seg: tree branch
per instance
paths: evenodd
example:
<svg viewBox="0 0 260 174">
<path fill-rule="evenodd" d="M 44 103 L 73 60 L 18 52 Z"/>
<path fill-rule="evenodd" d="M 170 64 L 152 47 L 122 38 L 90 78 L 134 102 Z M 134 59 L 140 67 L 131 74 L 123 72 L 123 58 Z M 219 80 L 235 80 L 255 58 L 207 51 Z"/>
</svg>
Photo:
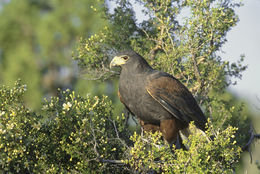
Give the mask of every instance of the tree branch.
<svg viewBox="0 0 260 174">
<path fill-rule="evenodd" d="M 242 147 L 242 151 L 248 151 L 250 154 L 251 157 L 250 145 L 254 142 L 255 139 L 260 139 L 260 134 L 255 134 L 252 124 L 251 124 L 249 132 L 250 136 L 250 137 L 247 143 Z M 251 163 L 252 161 L 252 156 L 251 158 Z"/>
<path fill-rule="evenodd" d="M 120 160 L 115 160 L 103 159 L 99 159 L 99 161 L 103 163 L 107 163 L 119 165 L 127 165 L 124 163 Z"/>
</svg>

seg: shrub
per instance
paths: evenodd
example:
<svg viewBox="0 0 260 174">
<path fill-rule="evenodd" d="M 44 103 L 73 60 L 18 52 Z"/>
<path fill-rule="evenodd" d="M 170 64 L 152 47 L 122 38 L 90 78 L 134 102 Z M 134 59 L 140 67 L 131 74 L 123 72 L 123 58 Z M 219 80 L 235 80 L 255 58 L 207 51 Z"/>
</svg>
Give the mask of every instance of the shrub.
<svg viewBox="0 0 260 174">
<path fill-rule="evenodd" d="M 76 96 L 75 93 L 69 90 L 64 91 L 60 91 L 60 97 L 52 97 L 49 101 L 45 100 L 41 113 L 37 114 L 27 109 L 23 101 L 23 97 L 26 87 L 17 82 L 13 88 L 9 89 L 3 86 L 0 91 L 0 95 L 1 105 L 0 109 L 1 113 L 0 122 L 0 170 L 15 173 L 57 173 L 69 171 L 81 172 L 94 171 L 98 172 L 111 170 L 111 166 L 106 163 L 104 159 L 121 159 L 125 154 L 127 147 L 122 137 L 126 137 L 126 133 L 122 136 L 124 117 L 119 117 L 113 118 L 113 115 L 111 103 L 106 96 L 100 97 L 94 97 L 88 96 L 84 97 Z M 117 167 L 113 167 L 114 172 Z"/>
</svg>

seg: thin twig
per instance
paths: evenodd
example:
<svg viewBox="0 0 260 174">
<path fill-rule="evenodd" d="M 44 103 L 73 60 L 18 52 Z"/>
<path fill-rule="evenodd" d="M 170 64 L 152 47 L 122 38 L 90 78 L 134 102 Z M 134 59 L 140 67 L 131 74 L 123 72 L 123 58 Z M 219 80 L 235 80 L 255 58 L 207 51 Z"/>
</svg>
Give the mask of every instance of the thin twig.
<svg viewBox="0 0 260 174">
<path fill-rule="evenodd" d="M 103 159 L 99 159 L 99 161 L 103 163 L 107 163 L 119 165 L 127 165 L 124 163 L 120 160 L 115 160 Z"/>
<path fill-rule="evenodd" d="M 252 164 L 252 155 L 250 147 L 252 143 L 253 143 L 255 139 L 260 139 L 260 134 L 255 134 L 252 124 L 250 125 L 250 129 L 249 131 L 250 137 L 247 143 L 242 147 L 242 151 L 248 151 L 250 155 L 251 162 Z"/>
<path fill-rule="evenodd" d="M 108 119 L 112 122 L 116 135 L 118 140 L 128 149 L 129 149 L 129 146 L 120 138 L 119 133 L 116 126 L 115 121 L 110 118 Z"/>
<path fill-rule="evenodd" d="M 196 55 L 194 54 L 192 54 L 192 58 L 195 72 L 195 74 L 200 84 L 200 87 L 202 85 L 201 80 L 201 76 L 198 66 L 196 58 Z"/>
<path fill-rule="evenodd" d="M 94 147 L 93 147 L 95 154 L 96 152 L 97 157 L 100 157 L 100 155 L 97 149 L 98 144 L 96 138 L 95 132 L 93 128 L 91 123 L 90 122 L 90 127 L 91 129 L 94 142 Z"/>
<path fill-rule="evenodd" d="M 108 68 L 102 63 L 102 67 L 100 71 L 88 71 L 90 70 L 83 71 L 83 75 L 85 73 L 93 75 L 97 76 L 96 77 L 90 78 L 83 77 L 81 74 L 81 77 L 82 79 L 94 81 L 104 79 L 102 80 L 107 80 L 109 78 L 114 75 L 119 75 L 120 73 L 116 71 L 114 71 Z M 109 73 L 111 74 L 106 77 L 105 75 L 108 74 Z"/>
</svg>

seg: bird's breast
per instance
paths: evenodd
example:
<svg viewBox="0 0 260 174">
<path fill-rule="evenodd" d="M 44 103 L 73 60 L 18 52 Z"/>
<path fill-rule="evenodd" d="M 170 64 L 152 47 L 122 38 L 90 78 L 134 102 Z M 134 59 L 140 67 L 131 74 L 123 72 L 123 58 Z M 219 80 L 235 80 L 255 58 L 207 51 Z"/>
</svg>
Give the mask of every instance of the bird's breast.
<svg viewBox="0 0 260 174">
<path fill-rule="evenodd" d="M 167 118 L 171 118 L 171 116 L 168 111 L 167 111 L 155 100 L 154 100 L 146 90 L 145 85 L 146 87 L 146 80 L 142 75 L 138 75 L 134 77 L 136 78 L 129 78 L 129 77 L 124 79 L 120 78 L 119 83 L 119 90 L 121 98 L 123 102 L 133 114 L 139 118 L 147 123 L 154 124 L 159 124 L 161 120 Z"/>
</svg>

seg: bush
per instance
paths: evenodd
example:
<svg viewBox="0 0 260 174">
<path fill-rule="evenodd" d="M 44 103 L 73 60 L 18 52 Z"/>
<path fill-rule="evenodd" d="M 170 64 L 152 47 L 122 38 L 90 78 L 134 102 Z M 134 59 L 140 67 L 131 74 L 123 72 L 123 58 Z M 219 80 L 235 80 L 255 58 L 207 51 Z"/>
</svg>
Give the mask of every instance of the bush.
<svg viewBox="0 0 260 174">
<path fill-rule="evenodd" d="M 69 90 L 60 92 L 61 97 L 54 97 L 49 101 L 45 100 L 41 114 L 36 114 L 25 107 L 22 97 L 27 87 L 17 82 L 14 88 L 10 89 L 2 87 L 0 91 L 1 108 L 0 127 L 0 169 L 3 171 L 17 173 L 58 173 L 68 171 L 87 172 L 94 171 L 98 172 L 111 170 L 107 163 L 100 162 L 105 159 L 119 159 L 124 156 L 127 148 L 124 144 L 124 139 L 119 138 L 127 135 L 120 136 L 123 130 L 124 117 L 119 117 L 113 118 L 111 102 L 104 96 L 100 98 L 96 96 L 94 97 L 89 96 L 83 97 L 77 96 Z M 117 167 L 113 167 L 114 172 Z"/>
<path fill-rule="evenodd" d="M 60 97 L 52 97 L 49 101 L 45 100 L 40 114 L 35 113 L 24 106 L 23 97 L 26 87 L 18 81 L 13 88 L 1 87 L 0 92 L 1 107 L 0 128 L 0 169 L 2 172 L 23 173 L 58 173 L 71 172 L 88 173 L 95 172 L 100 173 L 104 172 L 109 173 L 113 173 L 117 172 L 124 173 L 134 172 L 146 173 L 150 171 L 154 171 L 168 173 L 206 173 L 232 173 L 236 164 L 239 160 L 241 149 L 236 143 L 235 136 L 236 128 L 229 126 L 223 130 L 215 130 L 210 122 L 206 135 L 193 131 L 195 127 L 191 123 L 191 129 L 193 133 L 188 140 L 183 142 L 189 147 L 189 150 L 177 149 L 171 149 L 167 143 L 162 140 L 160 133 L 145 133 L 144 136 L 134 133 L 130 136 L 129 132 L 126 127 L 124 115 L 120 116 L 114 117 L 111 101 L 106 96 L 100 97 L 94 97 L 88 96 L 84 97 L 78 96 L 72 91 L 68 90 L 64 91 L 60 91 Z M 212 134 L 215 136 L 214 141 L 209 138 Z"/>
<path fill-rule="evenodd" d="M 41 125 L 39 116 L 27 109 L 21 101 L 24 93 L 26 89 L 26 85 L 21 85 L 18 81 L 13 89 L 9 89 L 4 86 L 0 88 L 0 104 L 1 102 L 0 111 L 0 168 L 2 171 L 6 171 L 14 173 L 23 173 L 26 171 L 32 171 L 36 162 L 39 151 L 35 147 L 39 145 L 34 143 L 38 136 L 38 130 Z"/>
<path fill-rule="evenodd" d="M 188 150 L 171 148 L 161 140 L 161 134 L 157 132 L 158 133 L 152 134 L 147 134 L 143 137 L 137 134 L 132 135 L 132 139 L 135 143 L 134 147 L 130 151 L 130 158 L 124 162 L 129 163 L 131 167 L 139 172 L 144 173 L 155 170 L 156 172 L 163 173 L 210 173 L 233 173 L 233 171 L 240 158 L 241 149 L 236 143 L 234 135 L 237 129 L 230 126 L 222 131 L 219 130 L 217 131 L 213 129 L 213 126 L 210 126 L 206 133 L 206 136 L 201 134 L 201 132 L 195 131 L 195 126 L 192 124 L 189 126 L 193 133 L 188 140 L 184 140 L 184 144 L 188 147 Z M 213 131 L 215 135 L 214 141 L 209 138 L 212 134 Z"/>
</svg>

